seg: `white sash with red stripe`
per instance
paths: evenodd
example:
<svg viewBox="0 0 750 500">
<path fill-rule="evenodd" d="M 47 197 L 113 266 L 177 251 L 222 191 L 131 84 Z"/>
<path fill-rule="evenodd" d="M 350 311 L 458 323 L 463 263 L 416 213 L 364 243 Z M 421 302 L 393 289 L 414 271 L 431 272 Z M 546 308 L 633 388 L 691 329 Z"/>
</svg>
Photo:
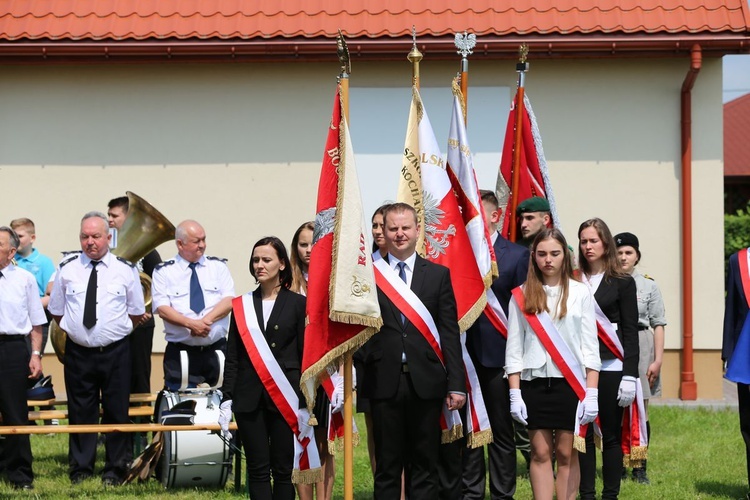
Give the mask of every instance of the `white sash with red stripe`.
<svg viewBox="0 0 750 500">
<path fill-rule="evenodd" d="M 428 310 L 418 297 L 379 254 L 378 251 L 373 256 L 373 263 L 377 285 L 402 314 L 416 327 L 431 347 L 445 368 L 445 364 L 440 344 L 440 336 L 433 318 Z M 463 433 L 460 416 L 457 410 L 449 410 L 444 406 L 441 417 L 442 443 L 452 442 L 461 437 Z"/>
<path fill-rule="evenodd" d="M 466 406 L 467 410 L 467 421 L 466 425 L 467 447 L 472 448 L 478 448 L 492 442 L 493 436 L 489 419 L 484 401 L 483 395 L 476 370 L 465 346 L 466 338 L 466 334 L 462 332 L 461 337 L 462 354 L 466 372 L 467 386 L 468 390 Z"/>
<path fill-rule="evenodd" d="M 496 330 L 500 332 L 503 337 L 507 340 L 508 319 L 499 301 L 491 288 L 486 290 L 487 304 L 483 312 Z"/>
<path fill-rule="evenodd" d="M 639 467 L 641 461 L 647 459 L 647 452 L 648 440 L 644 399 L 640 379 L 636 377 L 636 397 L 634 403 L 624 410 L 623 416 L 621 444 L 624 456 L 623 461 L 625 466 Z M 615 325 L 605 315 L 594 297 L 594 302 L 597 325 L 598 337 L 604 344 L 620 361 L 624 361 L 624 349 L 617 334 Z"/>
<path fill-rule="evenodd" d="M 738 254 L 738 262 L 742 286 L 746 300 L 750 308 L 750 253 L 747 248 L 741 249 Z"/>
<path fill-rule="evenodd" d="M 333 455 L 337 451 L 343 451 L 344 423 L 344 419 L 343 410 L 338 412 L 334 413 L 331 405 L 329 403 L 328 408 L 329 413 L 327 435 L 329 453 Z M 335 370 L 329 370 L 321 377 L 321 384 L 328 397 L 329 401 L 333 401 L 333 393 L 337 383 L 343 377 Z M 352 442 L 355 447 L 359 442 L 359 434 L 354 417 L 352 420 Z"/>
<path fill-rule="evenodd" d="M 552 319 L 547 312 L 532 314 L 524 312 L 525 300 L 522 287 L 517 287 L 512 292 L 513 297 L 527 322 L 538 338 L 563 376 L 575 393 L 579 400 L 575 417 L 574 432 L 574 447 L 582 453 L 586 453 L 585 439 L 589 424 L 581 425 L 577 416 L 581 410 L 581 404 L 585 397 L 586 393 L 585 371 L 571 350 L 554 324 Z M 597 436 L 601 436 L 597 418 L 594 423 L 594 430 Z"/>
<path fill-rule="evenodd" d="M 309 484 L 323 480 L 321 465 L 314 436 L 300 440 L 300 431 L 298 421 L 299 398 L 270 349 L 260 327 L 253 303 L 252 293 L 234 298 L 232 302 L 233 312 L 240 336 L 251 362 L 266 390 L 281 414 L 294 433 L 295 458 L 294 459 L 293 482 Z"/>
</svg>

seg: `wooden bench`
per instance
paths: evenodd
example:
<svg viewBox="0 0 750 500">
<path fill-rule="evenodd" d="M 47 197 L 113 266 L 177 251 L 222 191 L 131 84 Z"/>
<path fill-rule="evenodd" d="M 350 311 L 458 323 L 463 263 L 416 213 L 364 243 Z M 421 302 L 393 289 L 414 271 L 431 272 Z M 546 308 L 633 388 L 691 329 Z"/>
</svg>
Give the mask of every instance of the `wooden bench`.
<svg viewBox="0 0 750 500">
<path fill-rule="evenodd" d="M 67 405 L 67 399 L 63 397 L 53 399 L 41 400 L 27 400 L 27 405 L 30 407 L 40 407 L 62 405 Z M 158 393 L 135 393 L 130 395 L 130 403 L 152 403 L 156 401 Z"/>
<path fill-rule="evenodd" d="M 29 420 L 39 420 L 62 419 L 68 419 L 68 410 L 59 410 L 51 410 L 29 411 Z M 128 413 L 130 417 L 149 417 L 153 415 L 153 407 L 149 406 L 137 406 L 133 407 L 130 407 Z"/>
</svg>

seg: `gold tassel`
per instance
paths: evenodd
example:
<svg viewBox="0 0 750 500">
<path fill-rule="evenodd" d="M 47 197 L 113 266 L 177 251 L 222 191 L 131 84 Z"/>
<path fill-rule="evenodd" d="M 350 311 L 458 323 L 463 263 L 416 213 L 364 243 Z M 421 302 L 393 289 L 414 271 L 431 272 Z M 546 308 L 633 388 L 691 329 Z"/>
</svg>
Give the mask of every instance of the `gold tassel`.
<svg viewBox="0 0 750 500">
<path fill-rule="evenodd" d="M 467 447 L 472 449 L 481 447 L 485 445 L 490 444 L 493 440 L 493 435 L 491 429 L 487 429 L 482 431 L 477 432 L 473 432 L 467 436 Z"/>
<path fill-rule="evenodd" d="M 574 449 L 581 453 L 586 453 L 586 447 L 585 438 L 582 437 L 578 435 L 574 435 Z"/>
<path fill-rule="evenodd" d="M 308 421 L 308 425 L 313 426 L 317 426 L 318 424 L 318 422 L 316 416 L 315 417 L 314 413 L 310 412 L 310 417 Z"/>
<path fill-rule="evenodd" d="M 323 481 L 323 472 L 322 468 L 318 467 L 319 468 L 304 470 L 294 469 L 292 473 L 292 483 L 297 484 L 314 484 Z"/>
</svg>

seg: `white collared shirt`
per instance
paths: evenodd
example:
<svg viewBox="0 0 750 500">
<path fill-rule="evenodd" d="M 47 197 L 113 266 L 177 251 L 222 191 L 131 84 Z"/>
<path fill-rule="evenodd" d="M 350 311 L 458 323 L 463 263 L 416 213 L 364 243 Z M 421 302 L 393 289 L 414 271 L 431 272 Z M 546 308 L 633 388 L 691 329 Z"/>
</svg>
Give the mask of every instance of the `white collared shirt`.
<svg viewBox="0 0 750 500">
<path fill-rule="evenodd" d="M 601 367 L 593 298 L 586 285 L 570 279 L 569 285 L 566 317 L 558 318 L 555 314 L 562 288 L 543 286 L 547 299 L 547 305 L 553 323 L 583 369 L 582 377 L 586 377 L 585 368 L 599 371 Z M 530 380 L 535 378 L 562 377 L 562 373 L 556 365 L 534 331 L 528 323 L 513 297 L 509 306 L 509 317 L 508 338 L 506 346 L 506 373 L 521 373 L 521 380 Z"/>
<path fill-rule="evenodd" d="M 34 326 L 44 325 L 47 321 L 38 292 L 38 288 L 35 277 L 29 272 L 11 264 L 0 270 L 3 274 L 0 278 L 0 335 L 28 335 Z"/>
<path fill-rule="evenodd" d="M 405 268 L 406 282 L 407 286 L 411 287 L 411 285 L 416 258 L 416 252 L 403 261 L 406 265 Z M 389 253 L 388 256 L 388 262 L 390 266 L 394 271 L 399 276 L 399 270 L 398 265 L 401 261 Z"/>
<path fill-rule="evenodd" d="M 162 306 L 169 306 L 189 319 L 200 319 L 207 315 L 225 297 L 234 297 L 234 284 L 226 263 L 219 259 L 201 256 L 195 269 L 204 295 L 204 310 L 197 314 L 190 309 L 190 283 L 192 272 L 188 261 L 178 254 L 174 259 L 158 265 L 152 275 L 152 306 L 155 311 Z M 212 324 L 208 337 L 192 337 L 188 328 L 164 321 L 165 337 L 168 342 L 183 343 L 189 345 L 211 345 L 227 335 L 230 317 L 226 316 Z"/>
<path fill-rule="evenodd" d="M 61 264 L 56 275 L 48 307 L 49 312 L 53 315 L 62 317 L 60 326 L 76 344 L 86 347 L 100 347 L 109 345 L 129 335 L 133 328 L 129 315 L 137 316 L 145 313 L 144 298 L 139 276 L 135 267 L 119 259 L 108 251 L 96 267 L 97 277 L 97 290 L 96 325 L 90 330 L 83 325 L 83 317 L 88 283 L 93 267 L 92 260 L 83 252 Z"/>
</svg>

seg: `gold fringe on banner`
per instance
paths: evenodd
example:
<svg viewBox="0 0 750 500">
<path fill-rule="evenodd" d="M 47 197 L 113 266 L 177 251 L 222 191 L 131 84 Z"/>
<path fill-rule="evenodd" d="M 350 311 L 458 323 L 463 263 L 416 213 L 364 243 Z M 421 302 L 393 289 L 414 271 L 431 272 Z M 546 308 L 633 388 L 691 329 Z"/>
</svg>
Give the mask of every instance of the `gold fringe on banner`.
<svg viewBox="0 0 750 500">
<path fill-rule="evenodd" d="M 323 477 L 324 477 L 322 468 L 318 467 L 320 468 L 310 469 L 303 471 L 298 469 L 294 469 L 292 473 L 292 484 L 314 484 L 323 481 Z"/>
<path fill-rule="evenodd" d="M 493 440 L 493 435 L 491 429 L 481 431 L 477 432 L 473 432 L 467 436 L 467 448 L 472 448 L 470 449 L 478 448 L 491 443 Z"/>
<path fill-rule="evenodd" d="M 474 323 L 478 318 L 482 314 L 487 302 L 486 299 L 486 294 L 482 293 L 481 297 L 463 317 L 459 319 L 458 323 L 459 325 L 459 330 L 463 332 L 467 331 Z"/>
</svg>

